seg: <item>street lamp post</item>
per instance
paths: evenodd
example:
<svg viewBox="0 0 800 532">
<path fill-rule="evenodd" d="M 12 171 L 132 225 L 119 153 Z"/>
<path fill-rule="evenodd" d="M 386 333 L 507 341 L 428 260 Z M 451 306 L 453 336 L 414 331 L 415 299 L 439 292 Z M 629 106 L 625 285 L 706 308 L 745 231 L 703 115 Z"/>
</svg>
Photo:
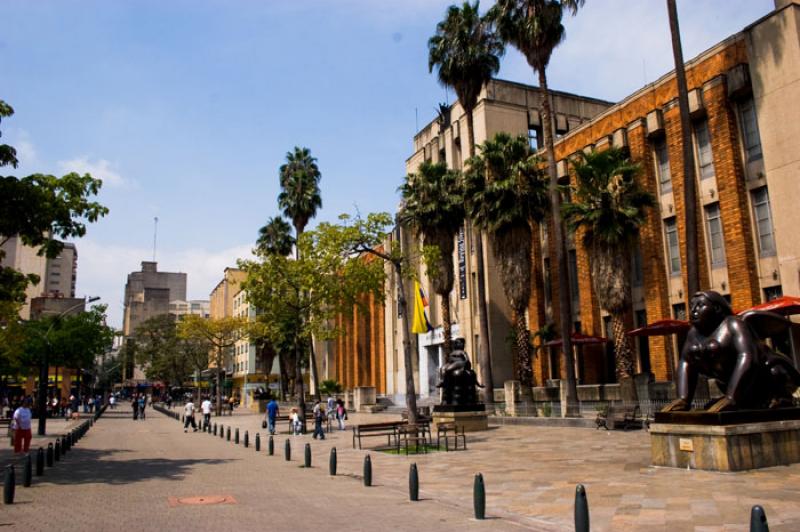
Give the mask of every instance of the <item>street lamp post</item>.
<svg viewBox="0 0 800 532">
<path fill-rule="evenodd" d="M 47 405 L 47 395 L 49 375 L 49 366 L 50 352 L 52 347 L 49 339 L 49 335 L 58 319 L 75 309 L 101 299 L 98 297 L 89 297 L 82 302 L 71 307 L 63 311 L 56 316 L 48 329 L 43 336 L 45 343 L 44 355 L 40 366 L 37 405 L 38 419 L 38 435 L 43 436 L 46 434 Z"/>
</svg>

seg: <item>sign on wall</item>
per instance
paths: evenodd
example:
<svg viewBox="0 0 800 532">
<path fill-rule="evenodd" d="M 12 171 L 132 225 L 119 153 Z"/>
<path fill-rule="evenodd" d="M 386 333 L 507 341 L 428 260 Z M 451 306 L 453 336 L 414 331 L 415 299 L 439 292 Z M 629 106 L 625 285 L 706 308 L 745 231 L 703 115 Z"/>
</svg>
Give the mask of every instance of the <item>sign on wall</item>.
<svg viewBox="0 0 800 532">
<path fill-rule="evenodd" d="M 466 261 L 465 238 L 465 233 L 464 226 L 459 228 L 457 243 L 458 261 L 459 283 L 459 293 L 460 299 L 467 299 L 467 282 Z"/>
</svg>

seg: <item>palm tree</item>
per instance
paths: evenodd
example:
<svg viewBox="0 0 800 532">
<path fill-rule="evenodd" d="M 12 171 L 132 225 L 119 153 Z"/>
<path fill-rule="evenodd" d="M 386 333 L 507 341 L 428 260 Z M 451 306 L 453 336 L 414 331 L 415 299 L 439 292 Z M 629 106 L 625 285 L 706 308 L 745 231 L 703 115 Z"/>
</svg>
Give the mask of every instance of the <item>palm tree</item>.
<svg viewBox="0 0 800 532">
<path fill-rule="evenodd" d="M 667 0 L 668 13 L 675 66 L 682 137 L 684 203 L 685 209 L 685 236 L 687 279 L 687 294 L 694 294 L 700 290 L 699 269 L 698 259 L 699 255 L 697 234 L 696 186 L 694 153 L 689 112 L 688 93 L 676 4 L 674 0 Z"/>
<path fill-rule="evenodd" d="M 415 174 L 409 174 L 400 189 L 404 202 L 400 220 L 412 226 L 423 239 L 425 245 L 434 247 L 437 251 L 433 264 L 428 264 L 428 273 L 433 282 L 434 290 L 441 298 L 442 320 L 445 359 L 449 360 L 451 349 L 451 339 L 450 295 L 454 282 L 454 266 L 453 261 L 454 239 L 465 219 L 464 199 L 459 172 L 448 170 L 444 162 L 434 163 L 427 161 L 421 164 Z"/>
<path fill-rule="evenodd" d="M 653 196 L 638 185 L 635 178 L 640 169 L 639 165 L 632 163 L 622 149 L 612 148 L 604 151 L 582 154 L 574 164 L 576 185 L 572 187 L 571 201 L 561 206 L 565 222 L 571 230 L 583 229 L 583 244 L 590 257 L 591 276 L 600 306 L 611 314 L 616 358 L 616 375 L 623 388 L 632 392 L 628 398 L 635 400 L 635 387 L 629 385 L 634 372 L 632 352 L 625 331 L 623 316 L 630 307 L 630 263 L 639 229 L 646 219 L 646 209 L 656 204 Z"/>
<path fill-rule="evenodd" d="M 493 254 L 497 262 L 504 291 L 512 309 L 515 328 L 517 378 L 528 388 L 533 386 L 530 337 L 525 315 L 531 295 L 531 255 L 533 235 L 532 223 L 544 220 L 548 205 L 547 182 L 525 136 L 513 137 L 506 133 L 499 133 L 492 139 L 488 140 L 480 147 L 481 153 L 471 160 L 469 172 L 465 176 L 465 188 L 469 199 L 468 210 L 476 225 L 487 231 L 491 238 Z"/>
<path fill-rule="evenodd" d="M 259 236 L 256 242 L 256 248 L 260 253 L 269 254 L 275 254 L 283 256 L 288 256 L 292 251 L 295 240 L 291 233 L 291 226 L 280 216 L 270 217 L 265 225 L 259 229 Z"/>
<path fill-rule="evenodd" d="M 479 1 L 472 4 L 465 2 L 462 7 L 452 6 L 448 9 L 444 20 L 437 25 L 436 34 L 429 41 L 429 71 L 438 68 L 438 78 L 441 84 L 454 89 L 467 117 L 467 158 L 472 157 L 474 144 L 473 112 L 482 87 L 499 71 L 500 61 L 504 48 L 488 21 L 479 16 Z M 494 385 L 491 370 L 491 355 L 490 351 L 483 251 L 483 235 L 476 230 L 477 278 L 478 282 L 477 293 L 480 325 L 479 362 L 481 377 L 485 386 L 484 401 L 492 404 Z"/>
<path fill-rule="evenodd" d="M 495 22 L 500 38 L 516 47 L 525 56 L 528 63 L 538 75 L 540 88 L 543 94 L 542 111 L 543 134 L 547 157 L 553 234 L 556 252 L 557 275 L 559 290 L 560 327 L 564 356 L 567 385 L 565 416 L 577 415 L 577 393 L 571 337 L 572 313 L 566 247 L 560 213 L 560 196 L 558 186 L 553 135 L 554 131 L 550 95 L 547 83 L 546 70 L 553 51 L 565 38 L 565 31 L 561 21 L 565 8 L 575 14 L 585 0 L 498 0 L 488 15 Z"/>
<path fill-rule="evenodd" d="M 286 163 L 279 168 L 280 182 L 282 190 L 278 197 L 278 205 L 292 222 L 295 229 L 295 238 L 299 241 L 308 222 L 322 206 L 319 184 L 321 175 L 315 159 L 308 148 L 295 147 L 293 152 L 286 153 Z M 303 380 L 300 361 L 302 356 L 297 352 L 295 361 L 296 381 L 300 402 L 301 416 L 304 416 Z M 310 343 L 310 362 L 312 375 L 315 386 L 315 396 L 319 399 L 317 364 L 312 339 Z"/>
</svg>

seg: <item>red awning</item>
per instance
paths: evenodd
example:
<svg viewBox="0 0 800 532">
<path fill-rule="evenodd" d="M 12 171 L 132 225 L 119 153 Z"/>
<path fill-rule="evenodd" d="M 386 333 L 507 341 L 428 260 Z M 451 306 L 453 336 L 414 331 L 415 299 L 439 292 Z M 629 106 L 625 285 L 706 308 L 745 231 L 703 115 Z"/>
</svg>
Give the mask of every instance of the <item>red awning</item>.
<svg viewBox="0 0 800 532">
<path fill-rule="evenodd" d="M 762 304 L 754 306 L 737 314 L 741 314 L 750 310 L 769 311 L 777 313 L 786 316 L 796 314 L 800 314 L 800 297 L 790 296 L 783 296 Z"/>
<path fill-rule="evenodd" d="M 687 321 L 670 319 L 666 319 L 662 320 L 659 320 L 642 327 L 631 330 L 626 333 L 629 336 L 662 336 L 684 332 L 690 330 L 690 325 Z"/>
<path fill-rule="evenodd" d="M 603 337 L 586 335 L 574 332 L 570 334 L 573 345 L 598 345 L 607 343 L 609 340 Z M 561 346 L 562 342 L 560 338 L 545 343 L 546 346 Z"/>
</svg>

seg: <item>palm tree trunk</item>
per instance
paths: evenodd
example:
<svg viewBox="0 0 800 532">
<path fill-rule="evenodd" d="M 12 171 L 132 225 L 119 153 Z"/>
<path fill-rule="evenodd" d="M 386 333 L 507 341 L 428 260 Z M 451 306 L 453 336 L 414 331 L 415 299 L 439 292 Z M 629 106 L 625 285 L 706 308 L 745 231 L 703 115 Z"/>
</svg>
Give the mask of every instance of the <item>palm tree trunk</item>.
<svg viewBox="0 0 800 532">
<path fill-rule="evenodd" d="M 518 309 L 514 311 L 517 363 L 517 378 L 525 388 L 531 388 L 533 384 L 532 368 L 530 348 L 530 334 L 525 317 L 524 310 Z"/>
<path fill-rule="evenodd" d="M 477 293 L 479 316 L 479 330 L 478 363 L 483 384 L 484 403 L 494 404 L 494 387 L 492 371 L 492 361 L 489 338 L 488 311 L 486 300 L 485 271 L 483 245 L 483 235 L 481 230 L 473 225 L 473 235 L 475 239 L 475 250 L 477 257 L 476 271 L 477 281 Z M 468 158 L 472 156 L 475 147 L 472 109 L 468 109 L 467 114 L 467 127 L 468 145 L 467 150 Z"/>
<path fill-rule="evenodd" d="M 615 369 L 618 382 L 619 381 L 623 402 L 634 403 L 638 400 L 636 389 L 632 379 L 634 373 L 632 353 L 628 337 L 625 333 L 625 328 L 622 313 L 618 311 L 611 314 L 612 328 L 614 338 L 615 360 Z"/>
<path fill-rule="evenodd" d="M 305 407 L 304 386 L 301 362 L 299 339 L 295 338 L 295 389 L 297 396 L 298 412 L 301 422 L 301 431 L 304 435 L 306 431 L 305 414 Z"/>
<path fill-rule="evenodd" d="M 398 287 L 399 293 L 398 298 L 399 310 L 402 316 L 404 330 L 403 339 L 403 344 L 406 386 L 406 404 L 408 412 L 408 423 L 414 425 L 417 421 L 417 416 L 416 393 L 413 376 L 413 365 L 411 343 L 412 332 L 408 317 L 408 312 L 404 281 L 402 275 L 402 265 L 398 262 L 392 262 L 398 278 Z"/>
<path fill-rule="evenodd" d="M 558 188 L 553 132 L 552 110 L 550 103 L 550 96 L 545 72 L 543 68 L 538 70 L 540 88 L 543 93 L 543 133 L 548 160 L 549 186 L 551 205 L 551 214 L 554 228 L 553 234 L 556 251 L 557 276 L 559 289 L 560 325 L 564 365 L 567 379 L 566 408 L 562 409 L 562 416 L 569 417 L 577 416 L 579 413 L 575 372 L 571 338 L 572 318 L 571 300 L 566 248 L 560 209 L 560 194 Z"/>
<path fill-rule="evenodd" d="M 695 167 L 688 99 L 688 93 L 676 4 L 674 0 L 667 0 L 667 5 L 671 34 L 677 84 L 681 126 L 683 157 L 683 173 L 685 229 L 685 248 L 687 276 L 687 299 L 700 290 L 697 229 L 697 209 Z"/>
<path fill-rule="evenodd" d="M 444 294 L 440 294 L 441 307 L 442 313 L 443 342 L 444 354 L 444 359 L 445 363 L 449 362 L 450 353 L 452 352 L 452 328 L 450 310 L 450 300 L 449 293 Z"/>
<path fill-rule="evenodd" d="M 311 374 L 313 381 L 313 393 L 316 400 L 321 401 L 319 386 L 320 382 L 319 381 L 318 371 L 314 346 L 313 334 L 309 340 L 310 354 Z"/>
</svg>

